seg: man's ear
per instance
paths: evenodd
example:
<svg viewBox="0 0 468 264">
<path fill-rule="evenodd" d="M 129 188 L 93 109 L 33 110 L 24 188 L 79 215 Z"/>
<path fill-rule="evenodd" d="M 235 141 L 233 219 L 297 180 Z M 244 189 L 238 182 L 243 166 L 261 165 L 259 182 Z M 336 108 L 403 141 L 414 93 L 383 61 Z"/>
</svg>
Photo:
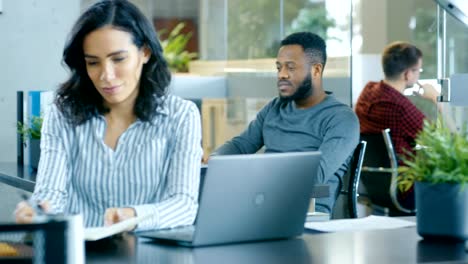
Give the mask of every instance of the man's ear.
<svg viewBox="0 0 468 264">
<path fill-rule="evenodd" d="M 403 74 L 402 72 L 404 81 L 408 81 L 409 77 L 408 79 L 409 71 L 411 70 L 407 70 L 403 72 Z"/>
<path fill-rule="evenodd" d="M 320 78 L 322 76 L 323 66 L 321 63 L 315 63 L 317 64 L 313 64 L 311 68 L 311 74 L 313 78 Z"/>
</svg>

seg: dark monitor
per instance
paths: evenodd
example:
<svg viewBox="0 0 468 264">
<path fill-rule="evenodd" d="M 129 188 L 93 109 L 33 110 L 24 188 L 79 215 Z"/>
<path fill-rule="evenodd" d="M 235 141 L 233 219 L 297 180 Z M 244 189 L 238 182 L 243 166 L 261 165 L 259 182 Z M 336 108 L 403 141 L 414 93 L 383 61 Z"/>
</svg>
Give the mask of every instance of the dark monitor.
<svg viewBox="0 0 468 264">
<path fill-rule="evenodd" d="M 467 26 L 468 26 L 468 1 L 466 0 L 435 0 L 436 3 L 446 11 L 454 17 L 463 23 Z"/>
<path fill-rule="evenodd" d="M 15 263 L 66 263 L 66 246 L 65 231 L 67 223 L 63 221 L 59 222 L 50 222 L 26 224 L 0 223 L 0 262 Z"/>
<path fill-rule="evenodd" d="M 56 216 L 49 216 L 36 223 L 26 224 L 4 223 L 0 223 L 0 263 L 76 263 L 84 263 L 84 242 L 82 238 L 82 223 L 81 216 L 69 216 L 65 217 L 58 215 Z"/>
</svg>

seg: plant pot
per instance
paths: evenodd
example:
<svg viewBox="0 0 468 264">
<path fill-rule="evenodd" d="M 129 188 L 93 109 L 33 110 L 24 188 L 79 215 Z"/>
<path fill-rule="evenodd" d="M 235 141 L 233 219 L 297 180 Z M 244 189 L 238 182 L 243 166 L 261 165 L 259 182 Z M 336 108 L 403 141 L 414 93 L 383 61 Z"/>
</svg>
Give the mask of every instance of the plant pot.
<svg viewBox="0 0 468 264">
<path fill-rule="evenodd" d="M 465 263 L 462 261 L 466 260 L 465 243 L 459 241 L 454 243 L 452 242 L 423 239 L 417 242 L 417 263 L 428 263 L 426 262 L 435 263 Z"/>
<path fill-rule="evenodd" d="M 419 235 L 427 239 L 433 239 L 464 240 L 468 240 L 468 186 L 462 189 L 460 184 L 433 184 L 426 182 L 415 182 L 415 195 L 417 214 L 417 228 Z"/>
<path fill-rule="evenodd" d="M 41 153 L 40 146 L 40 139 L 29 139 L 29 164 L 32 170 L 36 171 L 38 168 L 38 166 L 40 158 L 40 151 Z"/>
</svg>

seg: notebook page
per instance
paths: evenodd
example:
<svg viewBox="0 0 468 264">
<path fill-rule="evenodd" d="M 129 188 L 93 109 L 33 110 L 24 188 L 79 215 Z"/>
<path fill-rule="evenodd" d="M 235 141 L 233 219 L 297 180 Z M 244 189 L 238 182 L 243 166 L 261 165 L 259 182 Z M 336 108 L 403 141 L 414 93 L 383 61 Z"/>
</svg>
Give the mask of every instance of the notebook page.
<svg viewBox="0 0 468 264">
<path fill-rule="evenodd" d="M 146 214 L 148 215 L 137 216 L 117 223 L 109 226 L 86 228 L 84 232 L 84 239 L 87 241 L 94 241 L 114 235 L 122 232 L 153 216 L 152 214 Z"/>
<path fill-rule="evenodd" d="M 400 228 L 416 226 L 416 223 L 410 221 L 392 217 L 380 216 L 376 216 L 372 215 L 367 217 L 362 218 L 350 219 L 345 219 L 333 220 L 321 222 L 305 222 L 305 228 L 324 232 L 352 231 L 370 230 L 385 229 Z"/>
</svg>

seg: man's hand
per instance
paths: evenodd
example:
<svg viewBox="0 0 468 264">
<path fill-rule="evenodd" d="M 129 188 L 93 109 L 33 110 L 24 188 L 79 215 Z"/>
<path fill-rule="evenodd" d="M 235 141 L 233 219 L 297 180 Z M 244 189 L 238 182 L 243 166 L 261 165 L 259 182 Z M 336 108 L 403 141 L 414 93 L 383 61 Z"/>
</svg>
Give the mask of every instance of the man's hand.
<svg viewBox="0 0 468 264">
<path fill-rule="evenodd" d="M 136 212 L 133 208 L 127 207 L 125 208 L 110 208 L 106 209 L 104 217 L 104 225 L 107 226 L 126 220 L 132 218 L 136 216 Z M 136 226 L 134 226 L 126 230 L 129 231 L 134 230 Z"/>
<path fill-rule="evenodd" d="M 434 102 L 435 103 L 437 103 L 437 98 L 440 94 L 437 91 L 432 85 L 428 84 L 420 84 L 418 81 L 417 84 L 419 87 L 419 93 L 422 97 L 430 100 Z"/>
</svg>

